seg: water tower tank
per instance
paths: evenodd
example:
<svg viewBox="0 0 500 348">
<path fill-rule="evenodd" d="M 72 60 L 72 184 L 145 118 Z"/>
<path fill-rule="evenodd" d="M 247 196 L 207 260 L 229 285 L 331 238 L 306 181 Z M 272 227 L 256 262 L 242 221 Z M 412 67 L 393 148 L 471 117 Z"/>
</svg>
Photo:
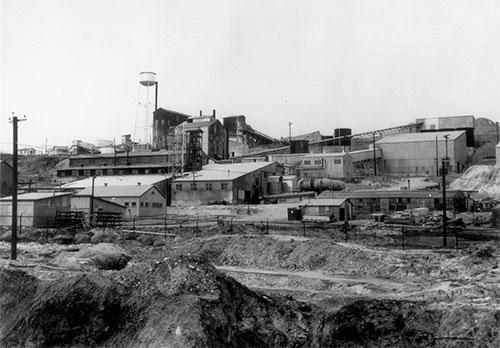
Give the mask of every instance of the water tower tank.
<svg viewBox="0 0 500 348">
<path fill-rule="evenodd" d="M 148 87 L 152 86 L 156 84 L 156 73 L 152 72 L 141 72 L 140 75 L 140 84 L 144 86 Z"/>
</svg>

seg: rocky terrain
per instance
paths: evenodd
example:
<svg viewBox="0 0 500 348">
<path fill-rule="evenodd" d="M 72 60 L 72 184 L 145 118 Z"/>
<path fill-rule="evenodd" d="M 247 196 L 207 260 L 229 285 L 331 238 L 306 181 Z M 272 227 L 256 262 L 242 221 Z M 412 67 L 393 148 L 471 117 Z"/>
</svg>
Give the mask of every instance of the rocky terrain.
<svg viewBox="0 0 500 348">
<path fill-rule="evenodd" d="M 489 241 L 463 240 L 460 250 L 432 248 L 402 250 L 392 242 L 399 234 L 381 228 L 357 228 L 351 240 L 345 242 L 340 231 L 323 234 L 312 231 L 304 238 L 300 226 L 285 229 L 272 228 L 268 233 L 244 224 L 230 234 L 223 226 L 204 229 L 197 236 L 188 230 L 174 229 L 174 240 L 157 235 L 154 242 L 137 235 L 110 230 L 104 234 L 94 230 L 86 232 L 93 243 L 55 245 L 57 232 L 26 231 L 20 244 L 18 261 L 9 260 L 10 244 L 0 242 L 0 306 L 3 319 L 0 324 L 0 345 L 6 347 L 348 347 L 497 347 L 500 317 L 498 256 L 498 233 L 490 235 Z"/>
</svg>

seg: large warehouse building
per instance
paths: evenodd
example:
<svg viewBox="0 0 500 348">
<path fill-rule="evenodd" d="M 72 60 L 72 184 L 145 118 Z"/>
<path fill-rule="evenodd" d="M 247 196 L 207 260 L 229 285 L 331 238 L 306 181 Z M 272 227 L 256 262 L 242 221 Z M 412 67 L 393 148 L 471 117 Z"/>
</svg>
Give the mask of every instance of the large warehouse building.
<svg viewBox="0 0 500 348">
<path fill-rule="evenodd" d="M 448 155 L 449 161 L 449 165 L 448 172 L 460 173 L 464 170 L 467 157 L 466 135 L 466 131 L 452 131 L 448 132 L 434 132 L 403 134 L 397 134 L 383 138 L 376 143 L 380 149 L 382 154 L 382 160 L 381 167 L 383 173 L 387 175 L 395 175 L 428 176 L 437 175 L 442 165 L 442 159 Z"/>
</svg>

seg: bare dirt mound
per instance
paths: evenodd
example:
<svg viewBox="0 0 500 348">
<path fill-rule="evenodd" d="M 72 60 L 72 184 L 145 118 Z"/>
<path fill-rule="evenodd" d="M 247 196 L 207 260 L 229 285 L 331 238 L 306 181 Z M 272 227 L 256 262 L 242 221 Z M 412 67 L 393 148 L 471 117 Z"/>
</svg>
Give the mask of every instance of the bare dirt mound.
<svg viewBox="0 0 500 348">
<path fill-rule="evenodd" d="M 491 166 L 487 165 L 476 165 L 471 167 L 457 179 L 450 184 L 450 189 L 455 190 L 463 190 L 478 191 L 481 195 L 499 200 L 500 200 L 500 165 Z"/>
<path fill-rule="evenodd" d="M 181 257 L 174 259 L 165 259 L 147 263 L 132 264 L 124 270 L 88 273 L 78 273 L 52 281 L 42 281 L 20 270 L 2 269 L 0 275 L 1 306 L 3 319 L 1 325 L 0 346 L 5 347 L 73 347 L 260 347 L 264 346 L 283 347 L 304 346 L 310 338 L 309 329 L 313 310 L 307 305 L 284 299 L 273 298 L 257 294 L 216 270 L 212 266 L 189 257 Z"/>
</svg>

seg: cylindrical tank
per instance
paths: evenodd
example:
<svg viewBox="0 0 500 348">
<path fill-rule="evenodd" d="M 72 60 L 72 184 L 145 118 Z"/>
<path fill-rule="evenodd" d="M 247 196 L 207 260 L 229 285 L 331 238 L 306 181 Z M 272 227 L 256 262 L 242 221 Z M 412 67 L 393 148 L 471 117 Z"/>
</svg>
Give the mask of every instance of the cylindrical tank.
<svg viewBox="0 0 500 348">
<path fill-rule="evenodd" d="M 328 190 L 339 191 L 345 189 L 345 184 L 343 181 L 326 178 L 306 178 L 299 181 L 299 189 L 302 191 L 314 191 L 319 192 Z"/>
<path fill-rule="evenodd" d="M 145 86 L 148 87 L 152 86 L 156 84 L 156 73 L 152 72 L 141 72 L 140 75 L 140 84 Z"/>
<path fill-rule="evenodd" d="M 294 154 L 307 153 L 309 152 L 309 141 L 307 140 L 292 140 L 290 143 L 290 154 Z"/>
<path fill-rule="evenodd" d="M 351 145 L 351 141 L 352 129 L 348 128 L 336 128 L 334 131 L 334 136 L 335 140 L 334 141 L 334 145 L 345 146 L 349 146 Z"/>
</svg>

